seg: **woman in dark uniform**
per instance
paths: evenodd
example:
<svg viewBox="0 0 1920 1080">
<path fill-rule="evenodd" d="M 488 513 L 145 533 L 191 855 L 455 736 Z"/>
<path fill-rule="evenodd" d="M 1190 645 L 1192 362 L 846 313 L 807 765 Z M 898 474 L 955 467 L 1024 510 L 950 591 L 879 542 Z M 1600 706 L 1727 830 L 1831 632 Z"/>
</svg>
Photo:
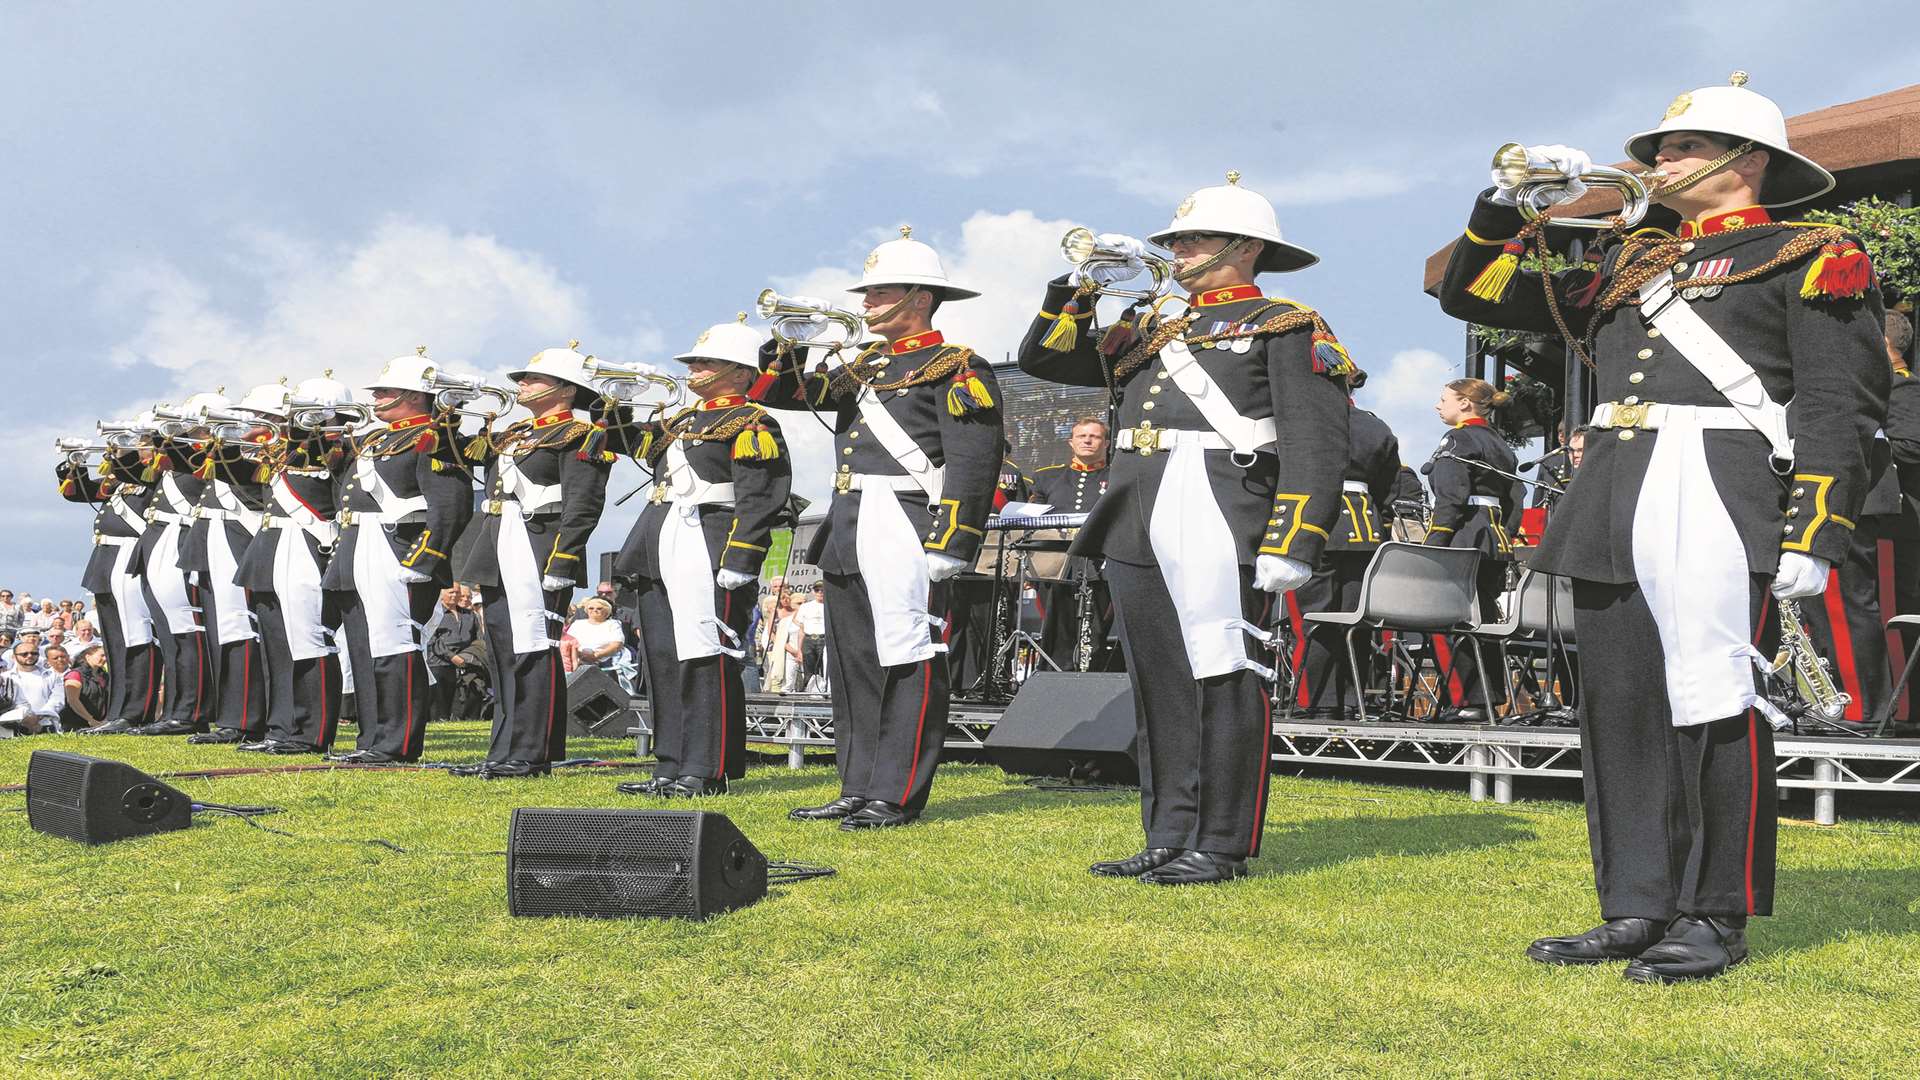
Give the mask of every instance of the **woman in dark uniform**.
<svg viewBox="0 0 1920 1080">
<path fill-rule="evenodd" d="M 1435 408 L 1441 420 L 1454 428 L 1440 442 L 1427 468 L 1433 497 L 1432 522 L 1426 540 L 1427 545 L 1476 548 L 1481 554 L 1476 583 L 1481 621 L 1498 618 L 1498 604 L 1513 557 L 1509 523 L 1515 521 L 1519 504 L 1512 475 L 1518 462 L 1503 438 L 1488 425 L 1488 417 L 1510 397 L 1482 379 L 1464 378 L 1447 383 Z M 1496 685 L 1483 689 L 1470 651 L 1454 663 L 1452 643 L 1434 640 L 1439 665 L 1449 673 L 1452 707 L 1437 718 L 1444 721 L 1482 722 L 1490 718 L 1489 704 L 1505 704 L 1506 682 L 1495 672 Z"/>
</svg>

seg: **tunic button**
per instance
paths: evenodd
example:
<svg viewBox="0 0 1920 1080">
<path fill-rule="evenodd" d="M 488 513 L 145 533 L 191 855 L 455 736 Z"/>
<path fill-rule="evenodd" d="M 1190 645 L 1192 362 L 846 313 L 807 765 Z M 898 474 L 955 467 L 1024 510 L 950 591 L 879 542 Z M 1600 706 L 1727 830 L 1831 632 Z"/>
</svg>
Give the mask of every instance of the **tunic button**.
<svg viewBox="0 0 1920 1080">
<path fill-rule="evenodd" d="M 1802 486 L 1797 486 L 1791 491 L 1791 496 L 1796 499 L 1804 496 L 1805 492 L 1805 488 Z"/>
<path fill-rule="evenodd" d="M 1694 250 L 1695 244 L 1690 241 L 1682 244 L 1680 248 L 1682 253 L 1689 253 Z"/>
<path fill-rule="evenodd" d="M 1277 517 L 1269 519 L 1269 525 L 1278 525 L 1282 523 L 1281 519 Z"/>
<path fill-rule="evenodd" d="M 1626 429 L 1619 432 L 1618 437 L 1620 441 L 1631 441 L 1635 436 L 1634 430 L 1630 429 Z"/>
<path fill-rule="evenodd" d="M 1661 331 L 1657 328 L 1651 328 L 1646 332 L 1646 336 L 1651 339 L 1656 339 L 1662 336 Z"/>
<path fill-rule="evenodd" d="M 1629 375 L 1629 382 L 1633 384 L 1638 384 L 1642 382 L 1645 377 L 1644 373 L 1635 371 Z"/>
<path fill-rule="evenodd" d="M 1279 534 L 1275 532 L 1270 532 L 1265 535 L 1265 539 L 1272 540 L 1279 538 Z"/>
<path fill-rule="evenodd" d="M 1628 396 L 1623 400 L 1623 404 L 1631 406 L 1639 404 L 1640 400 L 1637 396 Z"/>
<path fill-rule="evenodd" d="M 849 439 L 857 439 L 862 434 L 858 431 L 850 431 L 849 434 Z"/>
<path fill-rule="evenodd" d="M 842 454 L 849 456 L 854 452 L 852 447 L 848 447 L 843 449 Z"/>
<path fill-rule="evenodd" d="M 1791 535 L 1794 530 L 1794 525 L 1789 524 L 1783 527 L 1783 535 Z"/>
<path fill-rule="evenodd" d="M 1159 394 L 1164 390 L 1163 386 L 1156 384 L 1150 388 L 1149 393 L 1152 394 Z"/>
<path fill-rule="evenodd" d="M 1650 348 L 1644 348 L 1637 353 L 1638 360 L 1646 360 L 1654 357 L 1654 350 Z"/>
<path fill-rule="evenodd" d="M 1687 269 L 1688 265 L 1685 261 L 1677 261 L 1672 268 L 1672 272 L 1677 275 L 1683 272 Z"/>
<path fill-rule="evenodd" d="M 1786 517 L 1791 518 L 1797 517 L 1799 511 L 1799 507 L 1791 507 L 1786 512 Z"/>
<path fill-rule="evenodd" d="M 1155 402 L 1149 401 L 1144 403 L 1142 407 L 1145 410 L 1152 410 L 1155 406 Z"/>
<path fill-rule="evenodd" d="M 1162 370 L 1157 373 L 1156 378 L 1163 380 L 1169 378 L 1169 374 L 1166 370 Z"/>
</svg>

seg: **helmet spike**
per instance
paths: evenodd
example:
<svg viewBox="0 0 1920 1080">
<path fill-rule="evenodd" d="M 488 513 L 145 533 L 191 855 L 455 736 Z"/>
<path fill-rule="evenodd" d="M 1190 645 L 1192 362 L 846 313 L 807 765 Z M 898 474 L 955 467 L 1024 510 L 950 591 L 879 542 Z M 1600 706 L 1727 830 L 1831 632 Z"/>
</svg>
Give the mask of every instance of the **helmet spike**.
<svg viewBox="0 0 1920 1080">
<path fill-rule="evenodd" d="M 1229 170 L 1226 174 L 1226 181 L 1228 185 L 1237 185 L 1240 179 L 1242 174 L 1236 170 Z"/>
<path fill-rule="evenodd" d="M 416 355 L 424 356 L 427 350 L 427 346 L 423 344 L 416 346 Z"/>
<path fill-rule="evenodd" d="M 1736 87 L 1744 87 L 1749 80 L 1749 75 L 1746 71 L 1740 70 L 1734 70 L 1729 77 L 1729 85 Z"/>
<path fill-rule="evenodd" d="M 904 224 L 899 227 L 900 236 L 904 239 L 910 239 L 912 232 L 912 225 Z"/>
<path fill-rule="evenodd" d="M 568 343 L 568 348 L 577 350 L 580 344 L 580 340 L 576 338 L 574 339 L 570 339 Z"/>
</svg>

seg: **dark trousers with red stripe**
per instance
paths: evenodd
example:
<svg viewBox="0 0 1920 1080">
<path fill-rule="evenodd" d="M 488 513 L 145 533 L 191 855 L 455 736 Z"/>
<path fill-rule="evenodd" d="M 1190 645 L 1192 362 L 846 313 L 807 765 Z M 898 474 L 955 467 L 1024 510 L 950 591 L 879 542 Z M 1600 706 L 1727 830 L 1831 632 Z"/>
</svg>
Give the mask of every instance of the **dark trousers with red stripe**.
<svg viewBox="0 0 1920 1080">
<path fill-rule="evenodd" d="M 265 681 L 262 669 L 263 651 L 260 641 L 252 638 L 226 643 L 216 642 L 220 615 L 215 589 L 203 589 L 202 593 L 203 617 L 209 636 L 208 642 L 213 674 L 213 699 L 211 709 L 215 725 L 253 737 L 263 736 L 266 728 Z"/>
<path fill-rule="evenodd" d="M 889 666 L 880 665 L 874 633 L 874 618 L 864 581 L 858 574 L 822 574 L 825 586 L 827 663 L 831 690 L 837 761 L 842 795 L 897 804 L 916 815 L 924 808 L 943 747 L 950 704 L 949 667 L 945 656 L 937 654 L 927 661 Z M 940 614 L 947 610 L 945 583 L 932 586 L 928 610 Z"/>
<path fill-rule="evenodd" d="M 155 720 L 192 724 L 200 732 L 207 729 L 209 700 L 212 690 L 211 647 L 204 630 L 176 634 L 171 631 L 159 600 L 143 576 L 142 588 L 155 624 L 155 634 L 163 672 L 164 716 L 156 715 Z M 190 604 L 199 605 L 202 591 L 190 584 L 186 588 Z M 182 571 L 163 569 L 157 572 L 178 573 Z"/>
<path fill-rule="evenodd" d="M 515 652 L 510 611 L 501 590 L 487 590 L 482 616 L 496 705 L 487 759 L 494 762 L 515 761 L 544 764 L 565 758 L 568 713 L 567 690 L 557 641 L 561 622 L 549 619 L 554 644 L 525 653 Z M 563 590 L 544 593 L 548 612 L 564 617 L 569 593 Z"/>
<path fill-rule="evenodd" d="M 266 738 L 330 749 L 338 727 L 341 691 L 341 666 L 339 654 L 296 660 L 292 656 L 285 612 L 276 593 L 255 590 L 248 595 L 263 641 L 267 725 Z M 323 602 L 323 622 L 338 627 L 337 594 L 328 593 Z"/>
<path fill-rule="evenodd" d="M 354 591 L 338 591 L 339 603 L 353 677 L 358 729 L 356 749 L 383 754 L 400 761 L 417 761 L 422 751 L 431 698 L 423 652 L 417 649 L 377 658 L 372 655 L 365 609 Z M 424 625 L 438 600 L 440 586 L 432 582 L 408 585 L 409 618 Z"/>
<path fill-rule="evenodd" d="M 1871 519 L 1865 519 L 1854 532 L 1845 560 L 1832 569 L 1825 594 L 1800 601 L 1800 608 L 1819 652 L 1830 660 L 1836 685 L 1852 697 L 1842 718 L 1860 723 L 1875 716 L 1891 692 L 1891 678 L 1881 600 L 1880 545 Z"/>
<path fill-rule="evenodd" d="M 1473 707 L 1484 708 L 1505 703 L 1508 698 L 1506 672 L 1500 667 L 1498 650 L 1489 644 L 1481 644 L 1477 664 L 1473 640 L 1466 636 L 1436 636 L 1432 638 L 1437 668 L 1445 681 L 1446 696 L 1455 708 Z M 1499 600 L 1506 583 L 1509 563 L 1484 558 L 1477 566 L 1475 586 L 1481 623 L 1495 621 L 1499 616 Z M 1480 670 L 1484 664 L 1490 687 L 1481 687 Z"/>
<path fill-rule="evenodd" d="M 1159 568 L 1108 560 L 1107 573 L 1118 615 L 1121 641 L 1135 701 L 1145 845 L 1250 857 L 1259 853 L 1268 784 L 1271 735 L 1271 704 L 1268 685 L 1257 672 L 1244 670 L 1202 679 L 1194 678 L 1175 607 Z M 1264 626 L 1271 597 L 1252 588 L 1251 569 L 1241 567 L 1242 617 Z M 1255 653 L 1264 666 L 1273 658 Z"/>
<path fill-rule="evenodd" d="M 1574 580 L 1575 628 L 1581 651 L 1583 777 L 1592 857 L 1603 918 L 1668 918 L 1677 915 L 1770 915 L 1773 902 L 1777 816 L 1772 730 L 1755 711 L 1696 726 L 1674 727 L 1666 687 L 1666 660 L 1656 625 L 1639 587 Z M 1773 616 L 1764 576 L 1750 576 L 1750 610 L 1756 631 L 1766 631 Z"/>
<path fill-rule="evenodd" d="M 1297 643 L 1304 645 L 1304 654 L 1299 658 L 1295 705 L 1302 708 L 1349 709 L 1358 707 L 1359 699 L 1353 687 L 1344 627 L 1316 625 L 1309 631 L 1303 617 L 1307 613 L 1356 610 L 1359 604 L 1362 580 L 1373 555 L 1372 551 L 1328 552 L 1311 579 L 1287 597 L 1288 613 Z M 1364 678 L 1369 674 L 1371 648 L 1356 634 L 1355 649 Z"/>
<path fill-rule="evenodd" d="M 122 623 L 122 614 L 112 593 L 97 593 L 93 596 L 100 623 L 97 628 L 108 656 L 111 695 L 102 722 L 117 720 L 136 725 L 142 725 L 158 719 L 153 707 L 158 703 L 158 650 L 154 642 L 129 647 Z"/>
<path fill-rule="evenodd" d="M 665 586 L 658 582 L 642 580 L 637 587 L 638 615 L 643 655 L 646 662 L 657 776 L 671 779 L 692 776 L 708 779 L 739 779 L 745 775 L 745 695 L 742 660 L 722 654 L 682 662 L 678 657 L 671 606 Z M 730 591 L 715 589 L 714 606 L 725 624 L 744 641 L 759 583 L 752 582 Z"/>
</svg>

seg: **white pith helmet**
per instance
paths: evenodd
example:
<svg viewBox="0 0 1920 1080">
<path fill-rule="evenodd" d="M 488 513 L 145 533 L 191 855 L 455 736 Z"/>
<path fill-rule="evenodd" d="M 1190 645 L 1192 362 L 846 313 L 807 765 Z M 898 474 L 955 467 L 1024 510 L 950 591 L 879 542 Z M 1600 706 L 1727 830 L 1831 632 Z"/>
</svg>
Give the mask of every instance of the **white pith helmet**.
<svg viewBox="0 0 1920 1080">
<path fill-rule="evenodd" d="M 180 408 L 181 413 L 191 416 L 201 415 L 208 411 L 224 411 L 232 408 L 232 402 L 224 395 L 224 387 L 214 392 L 203 392 L 192 395 L 183 402 Z"/>
<path fill-rule="evenodd" d="M 1262 241 L 1264 247 L 1254 267 L 1255 273 L 1292 271 L 1306 268 L 1318 262 L 1320 258 L 1310 250 L 1283 241 L 1274 209 L 1269 201 L 1257 192 L 1239 186 L 1240 173 L 1229 171 L 1225 185 L 1199 189 L 1191 194 L 1176 208 L 1173 220 L 1167 227 L 1148 238 L 1152 243 L 1164 247 L 1172 237 L 1182 233 L 1209 233 L 1248 237 Z"/>
<path fill-rule="evenodd" d="M 431 393 L 435 391 L 434 376 L 440 371 L 437 362 L 425 357 L 426 345 L 416 347 L 415 355 L 397 357 L 388 361 L 376 378 L 368 383 L 366 389 L 387 389 Z"/>
<path fill-rule="evenodd" d="M 911 226 L 900 226 L 900 239 L 884 242 L 873 249 L 865 261 L 862 278 L 858 284 L 849 288 L 849 292 L 863 292 L 872 287 L 893 285 L 916 286 L 936 289 L 943 300 L 957 300 L 978 297 L 979 292 L 957 286 L 948 277 L 936 251 L 922 242 L 911 239 Z"/>
<path fill-rule="evenodd" d="M 293 399 L 318 406 L 336 406 L 349 403 L 353 401 L 351 388 L 331 377 L 332 369 L 327 369 L 318 377 L 304 380 L 294 387 L 291 395 Z"/>
<path fill-rule="evenodd" d="M 1835 186 L 1835 179 L 1826 169 L 1789 148 L 1783 113 L 1772 100 L 1746 88 L 1747 72 L 1734 71 L 1728 85 L 1704 87 L 1675 97 L 1659 127 L 1632 136 L 1625 145 L 1627 155 L 1643 165 L 1653 166 L 1662 135 L 1677 131 L 1695 131 L 1729 138 L 1735 146 L 1748 140 L 1771 156 L 1761 194 L 1766 206 L 1785 206 L 1824 194 Z"/>
<path fill-rule="evenodd" d="M 288 416 L 290 408 L 289 403 L 292 392 L 285 382 L 259 385 L 253 388 L 233 407 L 237 410 L 261 414 L 283 420 Z"/>
<path fill-rule="evenodd" d="M 508 378 L 517 381 L 525 375 L 541 375 L 583 388 L 593 388 L 592 377 L 586 366 L 589 358 L 578 351 L 579 340 L 571 340 L 566 347 L 547 348 L 536 354 L 522 367 L 508 373 Z"/>
<path fill-rule="evenodd" d="M 719 361 L 757 369 L 759 349 L 766 339 L 760 330 L 746 325 L 746 313 L 737 314 L 736 321 L 713 325 L 700 334 L 690 349 L 673 358 L 682 362 L 696 359 Z"/>
</svg>

